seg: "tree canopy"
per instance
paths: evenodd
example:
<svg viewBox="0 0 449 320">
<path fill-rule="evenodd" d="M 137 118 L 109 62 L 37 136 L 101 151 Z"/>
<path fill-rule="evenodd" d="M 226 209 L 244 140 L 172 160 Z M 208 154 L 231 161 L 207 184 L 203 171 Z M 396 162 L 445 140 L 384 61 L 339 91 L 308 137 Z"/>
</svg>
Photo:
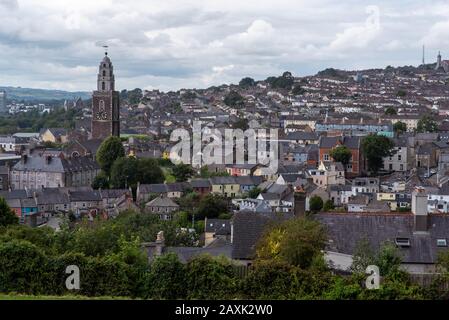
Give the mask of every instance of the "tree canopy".
<svg viewBox="0 0 449 320">
<path fill-rule="evenodd" d="M 330 151 L 329 155 L 337 162 L 341 162 L 345 167 L 349 163 L 352 156 L 351 150 L 346 146 L 342 145 L 340 145 Z"/>
<path fill-rule="evenodd" d="M 198 206 L 197 215 L 197 219 L 204 219 L 205 217 L 210 218 L 217 218 L 220 214 L 228 212 L 228 201 L 220 195 L 212 194 L 208 194 L 201 200 Z"/>
<path fill-rule="evenodd" d="M 248 77 L 246 77 L 242 79 L 241 80 L 239 83 L 239 86 L 243 88 L 247 88 L 252 87 L 256 85 L 256 83 L 253 78 Z"/>
<path fill-rule="evenodd" d="M 112 186 L 115 188 L 119 188 L 132 187 L 134 190 L 139 182 L 143 184 L 158 183 L 162 183 L 164 180 L 164 175 L 156 160 L 147 158 L 138 159 L 133 157 L 123 157 L 116 160 L 113 165 L 111 171 L 111 177 L 110 181 Z"/>
<path fill-rule="evenodd" d="M 175 165 L 172 169 L 172 173 L 174 177 L 175 177 L 177 182 L 185 182 L 195 174 L 195 170 L 190 165 L 182 163 Z"/>
<path fill-rule="evenodd" d="M 395 123 L 394 122 L 393 128 L 394 132 L 399 133 L 403 133 L 407 131 L 407 127 L 406 123 L 399 121 Z"/>
<path fill-rule="evenodd" d="M 9 225 L 16 224 L 20 221 L 14 212 L 9 206 L 6 201 L 3 197 L 0 197 L 0 226 L 5 226 Z"/>
<path fill-rule="evenodd" d="M 327 239 L 325 231 L 320 223 L 311 219 L 301 217 L 288 220 L 284 222 L 274 226 L 267 230 L 258 243 L 256 253 L 257 260 L 273 260 L 286 263 L 306 269 L 312 266 L 314 261 L 317 257 L 322 257 L 322 250 L 324 249 Z"/>
<path fill-rule="evenodd" d="M 393 141 L 387 137 L 378 135 L 371 134 L 365 137 L 362 141 L 362 151 L 367 160 L 368 168 L 372 173 L 377 173 L 383 166 L 383 158 L 391 155 L 391 150 L 393 149 L 394 145 Z"/>
<path fill-rule="evenodd" d="M 236 91 L 233 90 L 227 94 L 224 99 L 224 103 L 228 106 L 233 107 L 240 107 L 244 106 L 244 98 Z"/>
<path fill-rule="evenodd" d="M 310 211 L 314 213 L 319 212 L 323 207 L 323 202 L 322 198 L 316 195 L 310 198 L 309 205 Z"/>
<path fill-rule="evenodd" d="M 112 166 L 115 160 L 121 157 L 125 157 L 125 151 L 120 138 L 119 137 L 111 136 L 102 142 L 97 152 L 96 156 L 96 160 L 100 166 L 107 176 L 110 176 Z"/>
<path fill-rule="evenodd" d="M 438 126 L 435 120 L 431 117 L 427 115 L 425 115 L 419 120 L 417 126 L 417 130 L 415 131 L 422 133 L 430 133 L 438 131 Z"/>
</svg>

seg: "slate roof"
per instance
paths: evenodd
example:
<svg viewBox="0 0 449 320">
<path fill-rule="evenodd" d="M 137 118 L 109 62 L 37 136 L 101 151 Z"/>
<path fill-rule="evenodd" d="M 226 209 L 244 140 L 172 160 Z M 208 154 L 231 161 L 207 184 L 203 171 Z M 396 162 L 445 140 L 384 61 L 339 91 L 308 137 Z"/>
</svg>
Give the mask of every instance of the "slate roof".
<svg viewBox="0 0 449 320">
<path fill-rule="evenodd" d="M 419 263 L 428 264 L 435 263 L 439 252 L 443 250 L 447 250 L 447 247 L 437 247 L 437 239 L 447 239 L 449 242 L 449 215 L 429 215 L 429 227 L 428 232 L 414 232 L 414 217 L 411 213 L 393 214 L 371 214 L 367 213 L 357 214 L 346 213 L 342 214 L 325 213 L 321 213 L 313 216 L 323 224 L 327 230 L 329 239 L 332 241 L 328 243 L 328 250 L 348 254 L 353 254 L 359 241 L 363 239 L 367 239 L 374 250 L 380 248 L 381 244 L 386 241 L 395 241 L 396 238 L 409 238 L 410 242 L 410 247 L 403 247 L 399 248 L 404 263 Z"/>
<path fill-rule="evenodd" d="M 264 231 L 273 223 L 287 219 L 292 217 L 293 215 L 277 213 L 266 214 L 256 213 L 249 211 L 242 211 L 235 213 L 232 219 L 233 229 L 233 235 L 232 258 L 235 259 L 249 260 L 253 259 L 255 254 L 256 244 L 259 239 L 263 234 Z"/>
<path fill-rule="evenodd" d="M 207 219 L 205 222 L 205 232 L 211 232 L 220 235 L 230 235 L 231 233 L 231 227 L 230 220 L 222 219 Z"/>
<path fill-rule="evenodd" d="M 227 241 L 220 239 L 216 239 L 212 244 L 207 247 L 168 247 L 164 248 L 164 252 L 171 252 L 176 253 L 182 263 L 186 263 L 193 258 L 199 255 L 208 254 L 215 257 L 220 256 L 224 256 L 230 259 L 232 251 L 232 245 Z"/>
<path fill-rule="evenodd" d="M 36 156 L 29 156 L 24 163 L 20 161 L 15 164 L 12 170 L 21 171 L 29 171 L 52 172 L 58 172 L 62 173 L 67 172 L 74 172 L 88 170 L 99 170 L 100 168 L 98 164 L 90 158 L 86 157 L 77 157 L 69 159 L 62 159 L 58 157 L 51 157 L 50 161 L 47 162 L 46 157 Z"/>
<path fill-rule="evenodd" d="M 41 130 L 41 134 L 43 134 L 48 130 L 57 138 L 62 136 L 67 135 L 67 129 L 63 128 L 47 128 L 49 129 L 45 129 Z"/>
<path fill-rule="evenodd" d="M 145 205 L 148 207 L 179 207 L 179 205 L 169 198 L 167 197 L 158 197 L 150 201 Z"/>
<path fill-rule="evenodd" d="M 237 184 L 235 177 L 227 176 L 225 176 L 221 177 L 218 176 L 210 178 L 210 181 L 212 185 L 218 185 L 233 184 Z"/>
<path fill-rule="evenodd" d="M 207 179 L 195 179 L 190 181 L 190 186 L 191 184 L 192 188 L 210 188 L 211 186 L 211 184 L 209 180 Z"/>
<path fill-rule="evenodd" d="M 60 204 L 66 204 L 70 203 L 69 197 L 67 193 L 63 192 L 60 188 L 45 188 L 43 189 L 35 190 L 36 196 L 37 200 L 36 200 L 38 205 Z"/>
<path fill-rule="evenodd" d="M 319 147 L 322 148 L 332 148 L 338 144 L 339 139 L 342 143 L 344 145 L 351 149 L 359 149 L 360 145 L 360 137 L 356 136 L 344 136 L 330 137 L 326 137 L 322 136 L 320 139 L 319 143 Z"/>
<path fill-rule="evenodd" d="M 237 176 L 239 177 L 235 177 L 235 182 L 240 185 L 259 185 L 261 182 L 262 184 L 263 178 L 260 176 Z"/>
<path fill-rule="evenodd" d="M 74 202 L 75 201 L 83 202 L 84 201 L 101 201 L 102 199 L 99 191 L 95 190 L 91 190 L 93 191 L 71 191 L 69 192 L 70 200 Z"/>
<path fill-rule="evenodd" d="M 319 136 L 316 132 L 300 132 L 296 131 L 298 132 L 293 132 L 289 133 L 286 137 L 286 139 L 291 140 L 318 140 Z"/>
<path fill-rule="evenodd" d="M 0 191 L 0 197 L 2 197 L 6 199 L 6 200 L 13 199 L 19 199 L 28 197 L 26 190 L 21 189 L 21 190 L 2 191 Z"/>
<path fill-rule="evenodd" d="M 108 198 L 118 198 L 123 195 L 130 192 L 129 191 L 128 189 L 103 189 L 99 191 L 102 199 Z"/>
</svg>

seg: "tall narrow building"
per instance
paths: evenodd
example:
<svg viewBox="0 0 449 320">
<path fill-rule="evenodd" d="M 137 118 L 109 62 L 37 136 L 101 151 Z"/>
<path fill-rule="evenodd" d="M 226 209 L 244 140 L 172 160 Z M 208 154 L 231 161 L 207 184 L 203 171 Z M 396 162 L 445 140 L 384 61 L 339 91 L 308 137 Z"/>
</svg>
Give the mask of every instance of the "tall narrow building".
<svg viewBox="0 0 449 320">
<path fill-rule="evenodd" d="M 120 115 L 119 92 L 115 90 L 115 80 L 113 70 L 113 66 L 110 59 L 105 51 L 105 56 L 101 62 L 99 67 L 99 71 L 97 81 L 97 90 L 93 92 L 92 107 L 92 139 L 104 139 L 110 136 L 120 136 Z"/>
</svg>

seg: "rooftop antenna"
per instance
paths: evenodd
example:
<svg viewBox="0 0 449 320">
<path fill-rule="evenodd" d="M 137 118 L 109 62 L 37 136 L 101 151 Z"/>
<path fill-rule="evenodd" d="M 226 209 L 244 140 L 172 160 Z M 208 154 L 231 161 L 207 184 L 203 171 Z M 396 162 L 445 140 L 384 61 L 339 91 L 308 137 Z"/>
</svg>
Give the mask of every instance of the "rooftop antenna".
<svg viewBox="0 0 449 320">
<path fill-rule="evenodd" d="M 108 53 L 108 46 L 106 45 L 101 46 L 105 49 L 105 54 L 107 57 Z"/>
<path fill-rule="evenodd" d="M 425 47 L 423 44 L 422 51 L 422 63 L 424 66 L 425 62 Z"/>
</svg>

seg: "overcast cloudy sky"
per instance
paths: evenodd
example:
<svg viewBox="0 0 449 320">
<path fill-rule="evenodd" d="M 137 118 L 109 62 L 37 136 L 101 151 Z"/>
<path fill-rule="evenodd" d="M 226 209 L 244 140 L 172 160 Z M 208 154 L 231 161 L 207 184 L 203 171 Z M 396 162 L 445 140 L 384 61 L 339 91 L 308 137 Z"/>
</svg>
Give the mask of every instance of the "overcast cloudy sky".
<svg viewBox="0 0 449 320">
<path fill-rule="evenodd" d="M 449 1 L 413 1 L 315 0 L 311 1 L 291 0 L 176 0 L 0 0 L 0 85 L 73 90 L 91 90 L 95 88 L 97 68 L 103 54 L 102 44 L 110 45 L 109 53 L 115 68 L 117 88 L 154 88 L 165 90 L 184 88 L 201 88 L 224 83 L 236 82 L 246 75 L 259 80 L 289 70 L 295 75 L 309 75 L 328 67 L 351 69 L 405 65 L 418 65 L 421 60 L 422 45 L 425 43 L 427 62 L 434 61 L 440 49 L 444 58 L 449 58 Z"/>
</svg>

